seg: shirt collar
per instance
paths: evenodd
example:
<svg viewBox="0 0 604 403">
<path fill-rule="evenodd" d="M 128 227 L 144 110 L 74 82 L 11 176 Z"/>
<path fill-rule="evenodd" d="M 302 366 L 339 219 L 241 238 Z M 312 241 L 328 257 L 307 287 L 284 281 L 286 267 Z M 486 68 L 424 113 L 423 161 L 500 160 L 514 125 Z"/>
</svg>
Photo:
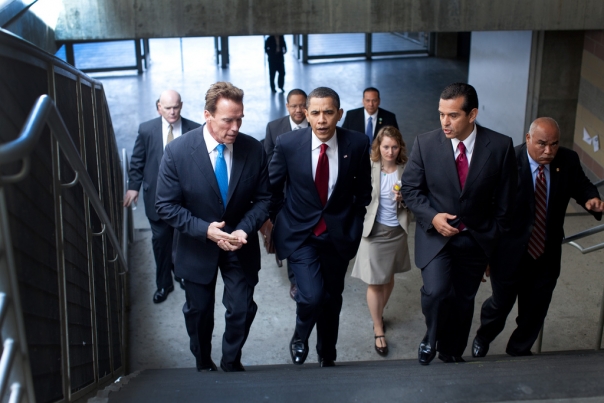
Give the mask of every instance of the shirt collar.
<svg viewBox="0 0 604 403">
<path fill-rule="evenodd" d="M 531 172 L 534 172 L 539 169 L 538 168 L 540 164 L 532 158 L 528 152 L 528 148 L 527 150 L 527 155 L 531 169 Z M 545 170 L 549 171 L 549 168 L 550 164 L 544 164 L 544 166 Z"/>
<path fill-rule="evenodd" d="M 209 132 L 207 124 L 206 123 L 203 127 L 203 135 L 207 148 L 207 152 L 210 153 L 215 150 L 218 144 L 219 144 Z M 233 144 L 225 144 L 226 148 L 230 151 L 232 152 L 233 150 Z"/>
<path fill-rule="evenodd" d="M 466 153 L 468 154 L 472 154 L 475 143 L 477 130 L 476 131 L 476 126 L 474 123 L 474 128 L 473 130 L 468 137 L 464 140 L 463 141 L 464 145 L 466 148 Z M 452 138 L 454 139 L 451 139 L 454 150 L 458 150 L 457 149 L 458 146 L 461 141 L 456 138 Z"/>
<path fill-rule="evenodd" d="M 173 130 L 175 130 L 181 126 L 182 119 L 180 118 L 174 123 L 170 123 L 162 116 L 161 118 L 163 127 L 164 127 L 167 129 L 169 129 L 170 124 L 171 125 L 173 126 Z"/>
<path fill-rule="evenodd" d="M 312 135 L 311 150 L 314 150 L 320 147 L 323 143 L 316 135 L 313 130 Z M 326 142 L 324 143 L 328 145 L 328 147 L 334 150 L 337 148 L 337 130 L 336 128 L 336 132 L 332 138 Z"/>
<path fill-rule="evenodd" d="M 373 118 L 372 121 L 372 122 L 376 122 L 377 121 L 377 117 L 379 110 L 380 109 L 376 110 L 376 111 L 373 115 L 369 115 L 366 109 L 364 108 L 363 107 L 365 121 L 367 121 L 370 116 Z"/>
<path fill-rule="evenodd" d="M 309 126 L 307 119 L 306 121 L 306 117 L 300 124 L 295 123 L 291 117 L 290 115 L 289 120 L 291 129 L 293 130 L 298 126 L 301 128 L 305 128 Z"/>
</svg>

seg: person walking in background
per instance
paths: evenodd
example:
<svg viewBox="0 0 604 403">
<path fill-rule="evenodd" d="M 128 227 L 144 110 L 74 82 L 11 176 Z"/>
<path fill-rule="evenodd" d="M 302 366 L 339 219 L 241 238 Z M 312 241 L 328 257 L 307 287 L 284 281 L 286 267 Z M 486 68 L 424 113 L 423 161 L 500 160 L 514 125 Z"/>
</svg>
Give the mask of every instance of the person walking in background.
<svg viewBox="0 0 604 403">
<path fill-rule="evenodd" d="M 153 303 L 160 303 L 166 300 L 169 293 L 174 290 L 172 277 L 173 265 L 172 258 L 173 228 L 161 219 L 156 212 L 155 203 L 157 178 L 160 164 L 166 145 L 183 134 L 200 126 L 200 124 L 181 117 L 182 103 L 180 94 L 173 90 L 167 90 L 162 93 L 156 102 L 156 106 L 159 117 L 140 124 L 139 131 L 132 154 L 129 173 L 128 189 L 124 197 L 123 206 L 128 207 L 133 203 L 137 202 L 141 185 L 144 191 L 145 212 L 150 224 L 152 232 L 152 243 L 156 266 L 156 290 L 153 297 Z M 175 276 L 176 280 L 184 290 L 184 284 L 179 277 Z"/>
<path fill-rule="evenodd" d="M 372 198 L 365 215 L 362 238 L 352 273 L 352 277 L 358 278 L 368 284 L 367 295 L 367 302 L 373 322 L 375 349 L 380 356 L 388 355 L 388 347 L 385 337 L 386 331 L 383 316 L 384 309 L 391 295 L 394 285 L 394 274 L 407 271 L 411 268 L 407 241 L 408 235 L 408 212 L 400 193 L 400 182 L 407 160 L 405 144 L 399 130 L 392 126 L 385 126 L 378 133 L 372 145 L 371 156 L 371 166 Z"/>
<path fill-rule="evenodd" d="M 265 42 L 265 51 L 268 57 L 269 75 L 271 91 L 274 93 L 276 92 L 274 81 L 277 72 L 279 73 L 278 80 L 278 86 L 281 91 L 284 92 L 284 78 L 285 74 L 284 61 L 284 55 L 287 51 L 286 43 L 283 35 L 272 35 L 267 38 Z"/>
</svg>

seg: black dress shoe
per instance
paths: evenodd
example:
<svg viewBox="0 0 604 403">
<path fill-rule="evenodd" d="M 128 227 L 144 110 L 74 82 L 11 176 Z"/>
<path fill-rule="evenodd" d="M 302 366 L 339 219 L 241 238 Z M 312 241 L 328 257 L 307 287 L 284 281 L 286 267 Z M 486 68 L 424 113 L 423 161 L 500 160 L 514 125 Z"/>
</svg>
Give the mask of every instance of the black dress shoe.
<svg viewBox="0 0 604 403">
<path fill-rule="evenodd" d="M 198 360 L 197 365 L 197 371 L 200 372 L 212 372 L 217 371 L 217 367 L 214 362 L 210 359 L 209 362 L 200 363 Z"/>
<path fill-rule="evenodd" d="M 294 334 L 290 342 L 290 352 L 293 364 L 298 365 L 302 365 L 305 361 L 307 357 L 309 350 L 308 345 L 305 343 Z"/>
<path fill-rule="evenodd" d="M 319 358 L 319 361 L 320 367 L 335 367 L 336 365 L 334 360 Z"/>
<path fill-rule="evenodd" d="M 291 283 L 290 287 L 289 294 L 291 298 L 291 299 L 295 301 L 295 297 L 296 297 L 298 291 L 297 286 L 296 284 L 292 283 Z"/>
<path fill-rule="evenodd" d="M 174 280 L 178 283 L 181 289 L 184 290 L 185 288 L 185 283 L 184 279 L 180 278 L 181 277 L 174 276 Z"/>
<path fill-rule="evenodd" d="M 389 350 L 387 345 L 383 347 L 381 347 L 374 343 L 374 346 L 377 353 L 381 356 L 385 356 L 388 354 Z M 383 335 L 380 336 L 376 335 L 373 337 L 377 340 L 376 341 L 378 340 L 376 339 L 383 338 L 385 342 L 385 336 Z"/>
<path fill-rule="evenodd" d="M 175 286 L 171 285 L 166 288 L 159 289 L 154 293 L 153 300 L 154 303 L 159 303 L 164 302 L 167 298 L 168 294 L 173 291 L 174 291 L 174 287 Z"/>
<path fill-rule="evenodd" d="M 421 365 L 428 365 L 435 358 L 436 354 L 436 349 L 431 346 L 429 342 L 428 334 L 426 334 L 420 343 L 418 351 L 418 360 Z"/>
<path fill-rule="evenodd" d="M 486 356 L 489 349 L 489 343 L 482 342 L 478 337 L 475 337 L 475 338 L 472 345 L 472 356 L 475 357 L 484 357 Z"/>
<path fill-rule="evenodd" d="M 467 362 L 460 356 L 455 356 L 442 353 L 439 353 L 439 354 L 438 358 L 442 361 L 446 363 L 462 363 Z"/>
<path fill-rule="evenodd" d="M 225 372 L 243 372 L 246 370 L 245 369 L 241 363 L 242 362 L 231 363 L 233 364 L 227 364 L 221 359 L 220 365 L 221 369 Z"/>
</svg>

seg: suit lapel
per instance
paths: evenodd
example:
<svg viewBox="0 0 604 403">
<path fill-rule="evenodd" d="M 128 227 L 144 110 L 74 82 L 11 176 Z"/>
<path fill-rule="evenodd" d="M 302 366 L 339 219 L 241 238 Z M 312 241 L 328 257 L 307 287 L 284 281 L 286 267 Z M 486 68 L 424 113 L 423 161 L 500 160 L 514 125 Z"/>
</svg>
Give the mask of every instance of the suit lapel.
<svg viewBox="0 0 604 403">
<path fill-rule="evenodd" d="M 488 148 L 489 140 L 487 136 L 483 134 L 481 128 L 477 126 L 477 130 L 475 142 L 468 173 L 462 194 L 463 194 L 466 189 L 471 186 L 474 181 L 478 178 L 485 164 L 490 157 L 491 152 Z"/>
<path fill-rule="evenodd" d="M 232 160 L 232 165 L 227 196 L 227 200 L 225 204 L 225 208 L 232 196 L 243 171 L 247 159 L 248 153 L 244 152 L 244 150 L 239 148 L 245 146 L 240 146 L 236 140 L 233 146 L 233 151 L 231 156 Z"/>
<path fill-rule="evenodd" d="M 301 159 L 297 162 L 301 165 L 300 169 L 303 174 L 303 180 L 305 183 L 300 185 L 312 190 L 310 191 L 318 205 L 322 205 L 322 203 L 315 185 L 313 177 L 312 152 L 312 130 L 310 127 L 300 130 L 300 141 L 297 147 L 297 152 Z"/>
<path fill-rule="evenodd" d="M 351 159 L 350 154 L 350 141 L 346 136 L 338 134 L 339 128 L 336 128 L 336 133 L 338 145 L 338 175 L 332 194 L 338 191 L 338 189 L 344 181 L 348 171 Z M 332 198 L 330 197 L 328 200 L 328 204 Z"/>
<path fill-rule="evenodd" d="M 564 168 L 559 165 L 559 162 L 555 157 L 549 167 L 550 177 L 550 185 L 549 194 L 547 200 L 548 200 L 547 207 L 547 213 L 546 222 L 549 218 L 549 213 L 559 190 L 560 178 L 560 171 Z"/>
<path fill-rule="evenodd" d="M 440 143 L 434 152 L 438 154 L 438 159 L 441 163 L 443 167 L 444 176 L 451 182 L 452 182 L 456 189 L 461 193 L 461 187 L 459 182 L 459 178 L 457 172 L 457 168 L 455 162 L 455 158 L 451 142 L 444 134 L 441 129 L 440 136 Z"/>
<path fill-rule="evenodd" d="M 150 141 L 154 142 L 153 143 L 150 148 L 150 149 L 154 150 L 154 155 L 149 157 L 149 159 L 153 158 L 157 159 L 158 167 L 161 163 L 161 160 L 163 156 L 164 150 L 163 140 L 162 123 L 162 119 L 161 117 L 157 119 L 157 122 L 153 131 L 153 136 Z"/>
<path fill-rule="evenodd" d="M 221 198 L 221 194 L 218 185 L 217 181 L 207 149 L 207 146 L 203 137 L 203 131 L 197 135 L 193 137 L 191 147 L 191 157 L 202 173 L 218 197 Z M 230 191 L 230 185 L 229 187 L 229 193 Z"/>
<path fill-rule="evenodd" d="M 526 149 L 526 144 L 524 144 L 520 152 L 520 156 L 517 161 L 519 180 L 519 190 L 520 196 L 516 200 L 528 200 L 532 216 L 534 217 L 535 211 L 534 183 Z"/>
</svg>

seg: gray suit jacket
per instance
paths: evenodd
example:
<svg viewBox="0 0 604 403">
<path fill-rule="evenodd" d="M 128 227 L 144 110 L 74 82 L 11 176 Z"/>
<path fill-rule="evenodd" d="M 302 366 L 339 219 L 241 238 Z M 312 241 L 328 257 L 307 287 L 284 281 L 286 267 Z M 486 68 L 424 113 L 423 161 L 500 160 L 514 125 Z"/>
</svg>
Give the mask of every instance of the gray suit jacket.
<svg viewBox="0 0 604 403">
<path fill-rule="evenodd" d="M 155 221 L 159 220 L 155 207 L 155 202 L 157 179 L 160 164 L 164 151 L 162 133 L 162 118 L 159 117 L 140 124 L 139 129 L 139 133 L 134 146 L 130 164 L 128 190 L 134 190 L 139 191 L 142 184 L 144 192 L 143 196 L 146 214 L 148 218 Z M 182 127 L 182 134 L 201 126 L 200 124 L 181 117 Z"/>
<path fill-rule="evenodd" d="M 266 129 L 266 134 L 264 142 L 264 147 L 270 163 L 276 142 L 277 137 L 282 134 L 292 131 L 290 121 L 290 117 L 288 114 L 287 116 L 274 120 L 268 123 Z"/>
</svg>

